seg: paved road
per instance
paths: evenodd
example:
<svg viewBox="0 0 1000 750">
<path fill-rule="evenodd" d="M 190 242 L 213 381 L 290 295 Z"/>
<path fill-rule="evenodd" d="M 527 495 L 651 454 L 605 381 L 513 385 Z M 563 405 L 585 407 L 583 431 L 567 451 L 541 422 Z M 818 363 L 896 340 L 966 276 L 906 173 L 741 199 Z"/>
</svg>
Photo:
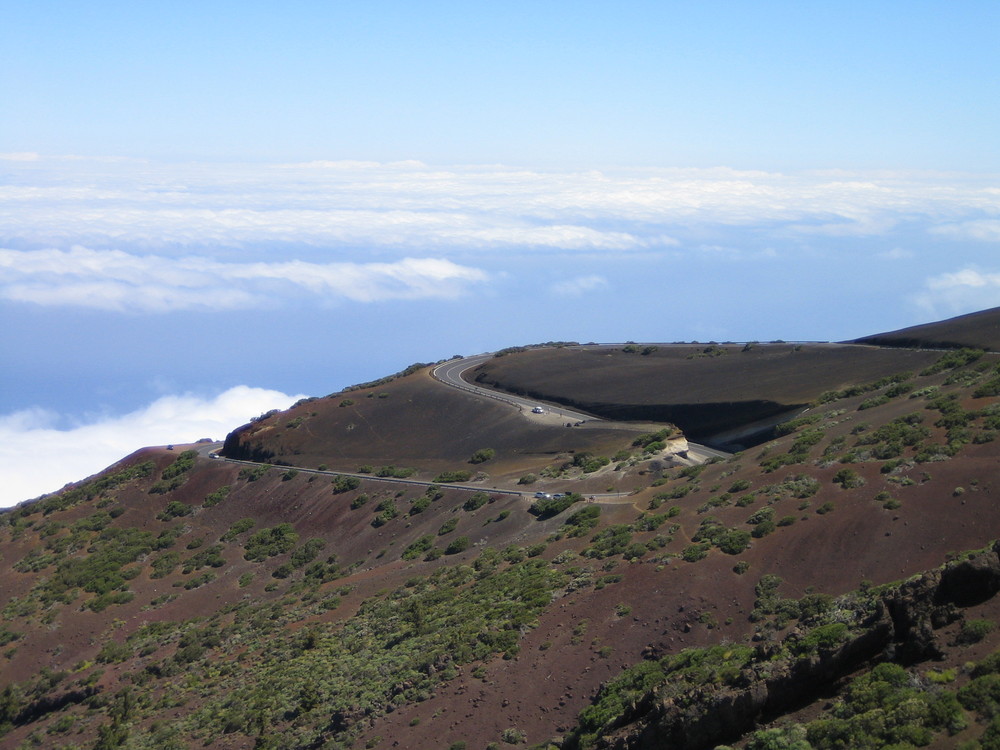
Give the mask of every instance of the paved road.
<svg viewBox="0 0 1000 750">
<path fill-rule="evenodd" d="M 452 360 L 436 366 L 432 371 L 432 376 L 444 384 L 484 397 L 512 404 L 528 414 L 534 407 L 541 407 L 549 413 L 559 416 L 561 421 L 584 422 L 602 422 L 607 420 L 598 417 L 488 389 L 468 382 L 461 377 L 464 373 L 493 358 L 493 352 L 476 355 Z M 732 454 L 689 441 L 688 446 L 688 458 L 693 463 L 702 463 L 713 458 L 729 458 Z"/>
<path fill-rule="evenodd" d="M 463 373 L 492 358 L 492 352 L 448 361 L 434 367 L 431 372 L 433 377 L 444 384 L 476 395 L 510 404 L 521 410 L 526 416 L 546 421 L 571 422 L 602 422 L 607 421 L 594 416 L 491 390 L 469 383 L 462 378 Z M 305 473 L 332 476 L 350 476 L 369 481 L 382 481 L 426 487 L 437 486 L 473 492 L 480 491 L 532 498 L 536 492 L 464 484 L 444 484 L 427 481 L 376 476 L 362 473 L 274 465 L 271 469 L 284 472 L 290 470 Z M 263 463 L 222 457 L 218 454 L 223 442 L 198 443 L 193 447 L 201 457 L 248 465 L 268 465 Z M 729 454 L 699 444 L 688 442 L 688 463 L 700 463 L 715 457 L 728 458 Z M 604 500 L 627 501 L 631 493 L 597 493 L 586 496 L 592 500 Z M 536 414 L 531 411 L 538 406 L 545 410 L 545 414 Z"/>
<path fill-rule="evenodd" d="M 449 361 L 435 367 L 432 371 L 433 377 L 445 384 L 477 395 L 511 404 L 529 413 L 535 408 L 542 408 L 547 413 L 557 415 L 563 421 L 583 422 L 590 421 L 603 421 L 591 415 L 492 390 L 470 383 L 462 378 L 463 373 L 493 358 L 493 353 L 486 353 Z"/>
</svg>

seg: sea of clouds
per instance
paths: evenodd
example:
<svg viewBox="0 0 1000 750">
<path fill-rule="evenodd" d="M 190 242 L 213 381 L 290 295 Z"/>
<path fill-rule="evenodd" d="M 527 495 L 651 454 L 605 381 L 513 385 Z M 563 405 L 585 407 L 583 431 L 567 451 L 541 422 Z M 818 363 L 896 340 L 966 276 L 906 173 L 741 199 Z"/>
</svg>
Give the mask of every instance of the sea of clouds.
<svg viewBox="0 0 1000 750">
<path fill-rule="evenodd" d="M 21 501 L 58 490 L 68 483 L 81 480 L 100 471 L 141 447 L 189 443 L 205 438 L 220 440 L 234 428 L 269 410 L 287 408 L 302 397 L 259 388 L 238 385 L 212 397 L 181 395 L 164 396 L 145 407 L 123 415 L 92 416 L 66 426 L 61 416 L 50 411 L 34 408 L 16 412 L 0 418 L 0 508 L 13 506 Z"/>
<path fill-rule="evenodd" d="M 314 162 L 295 164 L 174 164 L 10 154 L 0 157 L 7 178 L 0 185 L 0 299 L 50 306 L 80 306 L 119 311 L 226 310 L 285 304 L 292 300 L 375 302 L 386 300 L 452 297 L 494 284 L 504 274 L 487 269 L 506 257 L 513 273 L 517 257 L 572 256 L 612 260 L 631 254 L 682 256 L 712 253 L 778 255 L 793 261 L 824 238 L 857 239 L 898 236 L 919 246 L 894 248 L 902 256 L 920 262 L 919 238 L 965 243 L 948 268 L 929 262 L 919 300 L 928 308 L 961 306 L 963 293 L 976 301 L 997 293 L 995 244 L 1000 238 L 1000 179 L 987 175 L 910 172 L 815 171 L 792 174 L 714 169 L 664 169 L 605 171 L 539 171 L 498 166 L 434 167 L 420 163 Z M 557 292 L 571 295 L 602 281 L 587 273 L 561 282 Z"/>
<path fill-rule="evenodd" d="M 690 259 L 707 259 L 718 270 L 710 277 L 719 294 L 743 293 L 742 280 L 753 278 L 755 261 L 786 272 L 792 285 L 822 282 L 809 264 L 817 257 L 841 254 L 863 274 L 886 273 L 901 281 L 907 298 L 887 303 L 918 307 L 927 320 L 1000 305 L 1000 177 L 967 173 L 810 171 L 792 174 L 727 169 L 539 170 L 496 165 L 439 167 L 419 163 L 315 162 L 292 164 L 209 164 L 0 154 L 0 302 L 14 327 L 25 309 L 90 310 L 125 316 L 314 308 L 455 299 L 472 295 L 548 295 L 585 306 L 598 293 L 610 300 L 633 290 L 616 286 L 610 270 L 626 259 L 669 259 L 679 270 Z M 86 418 L 73 423 L 28 403 L 0 418 L 1 506 L 37 495 L 97 471 L 139 447 L 221 436 L 260 412 L 287 406 L 299 397 L 243 386 L 212 396 L 166 396 L 132 413 Z M 522 282 L 539 268 L 551 270 L 541 291 Z"/>
</svg>

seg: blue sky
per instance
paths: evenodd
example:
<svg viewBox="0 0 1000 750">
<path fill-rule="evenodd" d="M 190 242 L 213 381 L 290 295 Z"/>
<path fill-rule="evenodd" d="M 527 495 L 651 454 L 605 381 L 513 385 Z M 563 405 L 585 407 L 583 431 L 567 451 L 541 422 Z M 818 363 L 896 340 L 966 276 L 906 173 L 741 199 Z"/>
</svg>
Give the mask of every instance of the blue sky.
<svg viewBox="0 0 1000 750">
<path fill-rule="evenodd" d="M 1 505 L 20 501 L 96 471 L 141 445 L 217 437 L 262 411 L 426 361 L 537 341 L 844 339 L 1000 305 L 999 6 L 994 2 L 419 3 L 5 2 L 0 37 L 0 311 L 0 443 Z M 67 447 L 74 459 L 50 457 Z"/>
</svg>

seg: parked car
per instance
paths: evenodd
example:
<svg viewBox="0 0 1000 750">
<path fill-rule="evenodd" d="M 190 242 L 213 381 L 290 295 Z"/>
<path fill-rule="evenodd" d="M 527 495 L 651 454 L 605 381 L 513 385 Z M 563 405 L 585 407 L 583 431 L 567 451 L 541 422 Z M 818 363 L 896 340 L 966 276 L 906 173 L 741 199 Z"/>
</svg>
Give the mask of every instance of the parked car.
<svg viewBox="0 0 1000 750">
<path fill-rule="evenodd" d="M 542 414 L 546 412 L 545 411 L 542 407 L 538 406 L 537 406 L 532 409 L 532 413 L 538 414 Z"/>
</svg>

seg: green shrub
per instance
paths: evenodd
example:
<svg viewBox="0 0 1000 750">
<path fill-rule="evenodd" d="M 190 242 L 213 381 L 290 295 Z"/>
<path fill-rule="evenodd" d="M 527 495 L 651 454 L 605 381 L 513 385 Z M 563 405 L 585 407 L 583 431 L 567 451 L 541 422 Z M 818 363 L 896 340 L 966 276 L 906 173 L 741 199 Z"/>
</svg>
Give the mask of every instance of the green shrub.
<svg viewBox="0 0 1000 750">
<path fill-rule="evenodd" d="M 623 554 L 631 543 L 631 530 L 629 525 L 620 524 L 607 527 L 596 534 L 591 540 L 591 546 L 582 551 L 582 556 L 600 559 L 616 555 Z"/>
<path fill-rule="evenodd" d="M 244 558 L 249 561 L 262 562 L 268 558 L 285 553 L 292 549 L 298 540 L 298 535 L 289 523 L 283 523 L 271 528 L 266 528 L 254 533 L 247 541 L 244 547 L 245 551 Z"/>
<path fill-rule="evenodd" d="M 193 511 L 193 507 L 177 501 L 172 501 L 157 515 L 157 519 L 163 521 L 168 521 L 174 518 L 190 515 Z"/>
<path fill-rule="evenodd" d="M 340 494 L 358 489 L 360 487 L 361 481 L 358 477 L 342 475 L 338 475 L 331 482 L 334 494 Z"/>
<path fill-rule="evenodd" d="M 422 495 L 414 500 L 410 507 L 409 514 L 411 516 L 419 514 L 426 510 L 432 504 L 432 499 L 426 495 Z"/>
<path fill-rule="evenodd" d="M 593 456 L 585 452 L 574 455 L 573 465 L 581 468 L 584 473 L 592 473 L 612 463 L 609 458 L 604 456 Z"/>
<path fill-rule="evenodd" d="M 688 562 L 696 562 L 706 557 L 711 547 L 710 543 L 698 543 L 687 546 L 682 552 L 682 559 Z"/>
<path fill-rule="evenodd" d="M 203 502 L 203 507 L 208 508 L 215 506 L 226 499 L 231 489 L 229 485 L 225 485 L 206 496 Z"/>
<path fill-rule="evenodd" d="M 457 554 L 466 550 L 470 545 L 470 541 L 468 537 L 464 536 L 460 536 L 452 540 L 445 549 L 445 554 L 450 555 Z"/>
<path fill-rule="evenodd" d="M 801 639 L 795 643 L 794 648 L 795 652 L 801 654 L 810 653 L 820 650 L 827 650 L 838 646 L 847 640 L 848 634 L 848 628 L 845 623 L 835 622 L 816 627 L 811 630 Z"/>
<path fill-rule="evenodd" d="M 497 452 L 491 448 L 483 448 L 476 451 L 469 459 L 469 463 L 478 464 L 486 462 L 493 459 Z"/>
<path fill-rule="evenodd" d="M 386 465 L 378 468 L 375 472 L 375 476 L 386 478 L 397 478 L 401 479 L 410 477 L 416 473 L 416 469 L 407 467 L 397 467 L 393 465 Z"/>
<path fill-rule="evenodd" d="M 634 439 L 632 445 L 636 447 L 646 448 L 654 443 L 661 443 L 673 434 L 674 430 L 668 427 L 654 433 L 645 433 L 639 436 Z"/>
<path fill-rule="evenodd" d="M 238 477 L 247 481 L 248 482 L 254 482 L 262 478 L 271 467 L 272 466 L 264 464 L 250 467 L 243 467 L 240 471 Z"/>
<path fill-rule="evenodd" d="M 567 535 L 571 537 L 576 537 L 581 536 L 597 525 L 600 514 L 600 507 L 596 505 L 587 505 L 569 516 L 563 527 L 566 531 Z"/>
<path fill-rule="evenodd" d="M 228 542 L 234 540 L 238 535 L 247 531 L 253 527 L 256 523 L 255 519 L 247 517 L 240 520 L 231 525 L 230 529 L 220 537 L 220 541 Z"/>
<path fill-rule="evenodd" d="M 579 493 L 566 493 L 564 497 L 540 498 L 534 501 L 529 508 L 529 513 L 538 516 L 539 520 L 543 520 L 559 514 L 575 503 L 583 499 Z"/>
<path fill-rule="evenodd" d="M 290 559 L 290 564 L 295 568 L 299 568 L 303 567 L 314 560 L 318 554 L 325 546 L 326 542 L 320 538 L 311 538 L 304 544 L 293 550 Z"/>
<path fill-rule="evenodd" d="M 432 548 L 435 536 L 431 535 L 424 535 L 406 547 L 400 557 L 405 560 L 409 560 L 414 559 Z"/>
<path fill-rule="evenodd" d="M 994 630 L 996 626 L 992 620 L 984 619 L 974 619 L 963 622 L 960 632 L 956 639 L 959 644 L 969 644 L 976 643 L 982 640 Z"/>
<path fill-rule="evenodd" d="M 750 525 L 758 525 L 766 521 L 772 520 L 774 516 L 774 509 L 771 507 L 765 507 L 755 512 L 747 519 L 746 523 Z"/>
<path fill-rule="evenodd" d="M 838 484 L 844 489 L 853 489 L 863 486 L 865 482 L 863 478 L 855 470 L 848 468 L 839 469 L 832 479 L 833 484 Z"/>
<path fill-rule="evenodd" d="M 376 506 L 376 514 L 371 523 L 374 528 L 379 528 L 395 518 L 400 514 L 393 498 L 386 498 Z"/>
<path fill-rule="evenodd" d="M 190 470 L 193 466 L 198 456 L 197 451 L 193 450 L 187 450 L 178 455 L 177 459 L 164 470 L 161 475 L 161 480 L 170 480 Z"/>
<path fill-rule="evenodd" d="M 982 357 L 985 352 L 981 350 L 969 348 L 965 348 L 946 353 L 941 357 L 932 365 L 920 372 L 920 376 L 928 376 L 951 369 L 956 369 L 972 363 Z"/>
<path fill-rule="evenodd" d="M 733 555 L 741 554 L 749 545 L 751 537 L 750 533 L 744 530 L 738 529 L 730 529 L 721 536 L 717 543 L 720 550 L 726 554 Z"/>
<path fill-rule="evenodd" d="M 194 571 L 208 566 L 217 568 L 225 565 L 226 561 L 222 556 L 223 546 L 220 544 L 205 549 L 185 561 L 182 570 L 183 574 L 188 574 Z"/>
<path fill-rule="evenodd" d="M 476 492 L 468 498 L 463 505 L 463 509 L 468 512 L 471 512 L 477 510 L 485 505 L 489 502 L 490 498 L 488 494 L 484 492 Z"/>
<path fill-rule="evenodd" d="M 466 482 L 470 480 L 473 475 L 471 471 L 465 470 L 457 470 L 455 471 L 447 471 L 439 474 L 432 480 L 436 483 L 449 483 Z"/>
</svg>

